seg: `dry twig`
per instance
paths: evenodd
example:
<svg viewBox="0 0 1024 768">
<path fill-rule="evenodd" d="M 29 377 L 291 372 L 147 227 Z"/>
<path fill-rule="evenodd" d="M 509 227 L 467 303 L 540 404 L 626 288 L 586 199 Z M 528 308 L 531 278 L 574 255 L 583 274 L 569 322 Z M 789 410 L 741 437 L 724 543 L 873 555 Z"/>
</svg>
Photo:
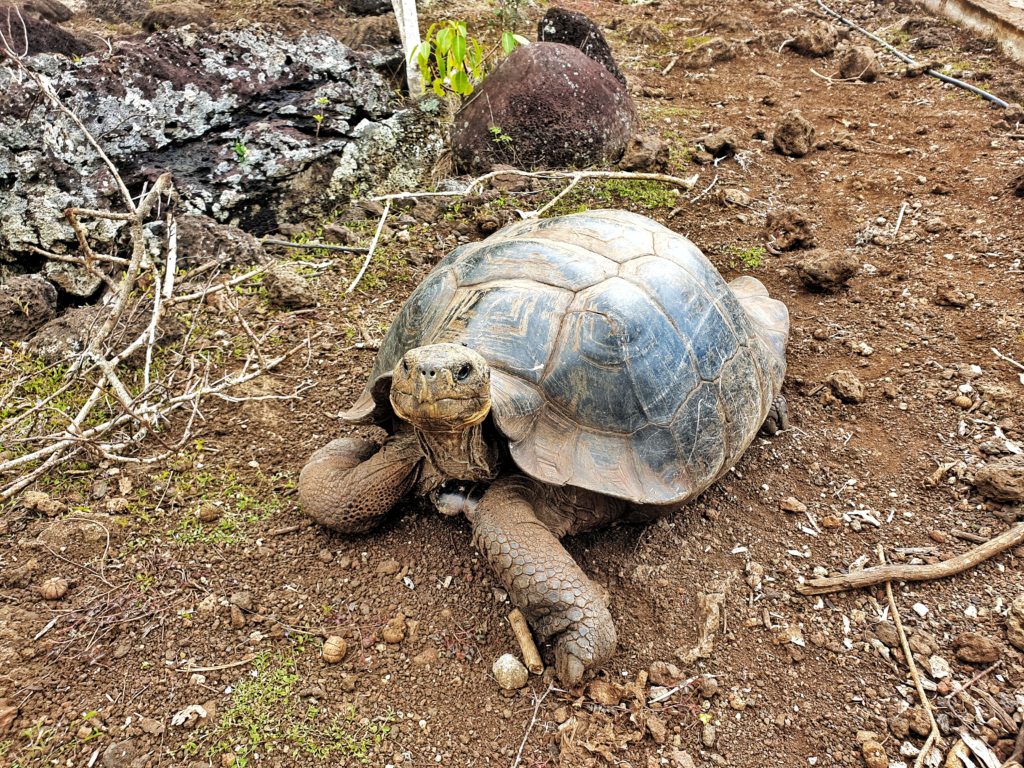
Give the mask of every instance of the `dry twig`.
<svg viewBox="0 0 1024 768">
<path fill-rule="evenodd" d="M 391 199 L 387 199 L 376 229 L 374 236 L 368 249 L 362 266 L 355 278 L 346 290 L 346 294 L 352 292 L 356 287 L 362 278 L 369 265 L 377 245 L 392 203 Z"/>
<path fill-rule="evenodd" d="M 998 536 L 971 550 L 948 560 L 933 564 L 907 565 L 882 565 L 839 576 L 813 579 L 802 585 L 797 585 L 797 591 L 805 595 L 816 595 L 869 587 L 889 581 L 926 581 L 949 577 L 970 569 L 999 554 L 1024 542 L 1024 522 L 1010 528 Z"/>
<path fill-rule="evenodd" d="M 508 614 L 507 618 L 523 655 L 524 664 L 533 675 L 543 674 L 544 666 L 537 648 L 525 618 L 520 609 L 516 608 Z"/>
</svg>

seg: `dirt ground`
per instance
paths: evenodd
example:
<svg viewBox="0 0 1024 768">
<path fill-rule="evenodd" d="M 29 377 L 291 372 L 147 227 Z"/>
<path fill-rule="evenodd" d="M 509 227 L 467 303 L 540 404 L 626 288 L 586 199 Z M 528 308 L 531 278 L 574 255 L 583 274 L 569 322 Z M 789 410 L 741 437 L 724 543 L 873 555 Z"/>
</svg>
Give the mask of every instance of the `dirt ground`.
<svg viewBox="0 0 1024 768">
<path fill-rule="evenodd" d="M 750 272 L 789 306 L 793 323 L 786 388 L 793 428 L 772 440 L 757 439 L 733 471 L 684 511 L 645 527 L 620 527 L 570 539 L 566 545 L 592 578 L 608 589 L 619 635 L 619 653 L 579 690 L 559 690 L 548 672 L 514 693 L 501 692 L 490 671 L 498 655 L 518 651 L 507 624 L 508 599 L 471 544 L 469 526 L 412 500 L 379 531 L 350 540 L 306 524 L 294 501 L 297 473 L 312 450 L 345 431 L 336 416 L 358 396 L 373 359 L 372 347 L 412 288 L 453 245 L 552 198 L 557 186 L 405 207 L 391 216 L 386 242 L 357 292 L 344 295 L 360 259 L 305 253 L 318 306 L 292 313 L 271 308 L 257 289 L 240 295 L 245 316 L 275 351 L 313 339 L 277 373 L 248 385 L 246 396 L 302 392 L 295 398 L 206 403 L 195 441 L 175 459 L 152 466 L 77 465 L 36 486 L 58 503 L 50 514 L 14 503 L 0 521 L 0 763 L 15 766 L 343 765 L 462 766 L 831 766 L 864 764 L 861 745 L 870 730 L 892 762 L 911 764 L 928 731 L 881 588 L 811 598 L 796 592 L 801 581 L 877 562 L 879 545 L 893 562 L 935 562 L 963 553 L 1020 519 L 1022 506 L 984 500 L 972 485 L 979 466 L 1024 445 L 1024 385 L 1009 358 L 1024 360 L 1024 247 L 1020 110 L 1005 111 L 881 56 L 884 72 L 873 84 L 837 79 L 838 55 L 810 58 L 783 44 L 812 22 L 814 3 L 663 0 L 635 6 L 601 0 L 571 4 L 602 24 L 649 130 L 671 144 L 673 173 L 700 176 L 692 192 L 676 195 L 657 185 L 584 184 L 561 208 L 615 206 L 641 211 L 693 239 L 728 278 Z M 1024 655 L 1007 641 L 1007 608 L 1024 590 L 1024 549 L 1018 548 L 948 580 L 892 586 L 947 749 L 965 732 L 985 741 L 1005 760 L 1024 717 Z M 845 2 L 835 6 L 923 61 L 939 64 L 1011 102 L 1024 99 L 1022 70 L 985 42 L 904 2 Z M 808 255 L 851 256 L 859 271 L 836 293 L 809 290 L 800 275 Z M 813 150 L 798 159 L 773 150 L 775 123 L 794 109 L 816 128 Z M 211 347 L 245 341 L 232 317 L 207 307 L 202 316 Z M 815 247 L 790 249 L 775 220 L 791 206 L 807 221 Z M 969 631 L 986 637 L 981 663 L 963 662 L 954 640 Z M 702 138 L 725 129 L 733 134 L 736 153 L 713 162 Z M 701 659 L 683 661 L 700 640 L 711 605 L 721 610 Z M 348 651 L 339 663 L 325 662 L 320 647 L 328 634 L 344 638 Z M 70 582 L 61 600 L 43 600 L 40 585 L 53 576 Z M 845 369 L 864 386 L 859 397 L 828 380 Z M 374 224 L 348 212 L 338 217 L 367 239 Z M 490 9 L 475 8 L 484 35 Z"/>
</svg>

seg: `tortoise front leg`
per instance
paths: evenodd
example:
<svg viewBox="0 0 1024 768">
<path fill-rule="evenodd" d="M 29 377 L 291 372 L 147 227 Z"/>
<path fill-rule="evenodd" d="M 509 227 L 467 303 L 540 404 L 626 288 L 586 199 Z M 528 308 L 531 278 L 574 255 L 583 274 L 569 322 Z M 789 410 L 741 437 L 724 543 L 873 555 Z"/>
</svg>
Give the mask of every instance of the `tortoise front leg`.
<svg viewBox="0 0 1024 768">
<path fill-rule="evenodd" d="M 508 592 L 512 603 L 522 610 L 532 628 L 542 640 L 555 637 L 556 673 L 564 684 L 577 684 L 586 670 L 600 664 L 613 654 L 616 642 L 616 632 L 607 606 L 591 582 L 562 546 L 555 534 L 539 520 L 535 510 L 534 486 L 523 479 L 508 478 L 497 481 L 488 489 L 472 514 L 475 543 L 487 558 Z"/>
<path fill-rule="evenodd" d="M 376 526 L 398 500 L 411 489 L 416 479 L 418 465 L 422 457 L 418 442 L 412 433 L 400 433 L 390 437 L 382 446 L 363 438 L 342 438 L 334 440 L 314 453 L 301 471 L 298 484 L 300 506 L 305 513 L 324 526 L 343 533 L 362 533 Z"/>
</svg>

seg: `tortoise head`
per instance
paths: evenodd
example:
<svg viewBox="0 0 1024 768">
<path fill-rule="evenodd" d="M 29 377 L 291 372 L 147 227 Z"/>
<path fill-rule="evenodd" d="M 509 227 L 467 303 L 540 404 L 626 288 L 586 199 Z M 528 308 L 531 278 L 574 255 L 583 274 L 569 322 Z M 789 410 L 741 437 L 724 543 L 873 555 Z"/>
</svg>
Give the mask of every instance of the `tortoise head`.
<svg viewBox="0 0 1024 768">
<path fill-rule="evenodd" d="M 469 348 L 457 344 L 442 343 L 415 348 L 405 353 L 393 371 L 389 400 L 397 416 L 423 431 L 444 432 L 459 431 L 482 422 L 491 409 L 490 370 L 484 358 Z"/>
</svg>

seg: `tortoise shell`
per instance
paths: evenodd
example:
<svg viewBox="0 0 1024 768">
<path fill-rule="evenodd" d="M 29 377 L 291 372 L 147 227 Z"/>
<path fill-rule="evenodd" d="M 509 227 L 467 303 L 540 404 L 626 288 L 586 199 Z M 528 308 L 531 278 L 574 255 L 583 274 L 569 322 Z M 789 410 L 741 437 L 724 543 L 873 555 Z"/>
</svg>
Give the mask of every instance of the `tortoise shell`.
<svg viewBox="0 0 1024 768">
<path fill-rule="evenodd" d="M 630 212 L 606 210 L 514 223 L 480 242 L 461 246 L 441 261 L 406 301 L 382 343 L 362 397 L 343 417 L 351 423 L 375 423 L 390 429 L 393 419 L 388 397 L 392 371 L 408 349 L 441 342 L 466 344 L 491 365 L 492 421 L 508 441 L 511 457 L 523 472 L 545 483 L 575 486 L 639 503 L 672 504 L 696 495 L 732 466 L 753 439 L 781 388 L 788 317 L 784 305 L 770 298 L 754 278 L 740 278 L 730 286 L 693 243 L 656 222 Z"/>
</svg>

